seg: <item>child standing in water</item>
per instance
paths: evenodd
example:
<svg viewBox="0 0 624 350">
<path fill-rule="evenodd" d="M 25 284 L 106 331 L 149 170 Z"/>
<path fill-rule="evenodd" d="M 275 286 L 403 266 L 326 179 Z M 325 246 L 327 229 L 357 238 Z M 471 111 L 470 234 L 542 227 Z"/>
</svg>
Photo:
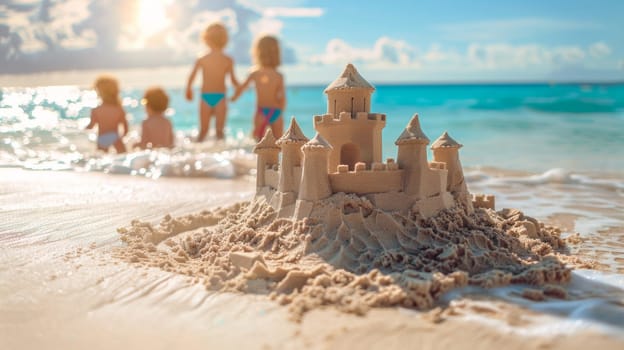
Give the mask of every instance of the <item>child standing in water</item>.
<svg viewBox="0 0 624 350">
<path fill-rule="evenodd" d="M 97 149 L 108 152 L 110 146 L 114 146 L 117 153 L 125 153 L 126 149 L 123 143 L 122 139 L 128 132 L 128 123 L 119 96 L 119 89 L 118 82 L 115 78 L 108 76 L 100 76 L 95 83 L 95 89 L 102 102 L 98 107 L 92 109 L 90 122 L 85 129 L 91 129 L 96 125 L 98 126 Z M 118 128 L 120 124 L 124 131 L 120 137 Z"/>
<path fill-rule="evenodd" d="M 156 87 L 147 89 L 141 102 L 145 105 L 147 117 L 142 124 L 142 130 L 141 141 L 133 145 L 143 149 L 164 147 L 169 148 L 173 148 L 174 144 L 174 139 L 172 123 L 166 118 L 164 114 L 168 106 L 169 99 L 166 93 L 162 88 Z"/>
<path fill-rule="evenodd" d="M 228 34 L 226 28 L 221 24 L 215 23 L 208 26 L 204 32 L 203 39 L 210 50 L 207 54 L 197 60 L 189 77 L 186 92 L 186 97 L 190 102 L 193 98 L 192 85 L 198 70 L 201 69 L 203 79 L 202 83 L 200 107 L 200 128 L 197 141 L 202 142 L 208 133 L 210 124 L 211 116 L 216 115 L 216 137 L 220 140 L 224 138 L 224 129 L 227 110 L 227 104 L 225 98 L 226 87 L 225 82 L 226 76 L 229 75 L 232 84 L 237 88 L 239 84 L 235 77 L 233 69 L 234 64 L 232 59 L 222 52 L 228 41 Z"/>
<path fill-rule="evenodd" d="M 280 52 L 278 40 L 272 36 L 263 36 L 256 41 L 252 50 L 252 56 L 254 60 L 255 67 L 245 81 L 236 91 L 231 101 L 235 101 L 248 86 L 252 82 L 254 83 L 257 97 L 257 107 L 254 116 L 254 129 L 253 134 L 256 140 L 260 140 L 264 135 L 267 126 L 270 126 L 275 137 L 280 138 L 283 132 L 283 121 L 282 114 L 286 102 L 283 75 L 277 71 L 277 67 L 281 64 Z"/>
</svg>

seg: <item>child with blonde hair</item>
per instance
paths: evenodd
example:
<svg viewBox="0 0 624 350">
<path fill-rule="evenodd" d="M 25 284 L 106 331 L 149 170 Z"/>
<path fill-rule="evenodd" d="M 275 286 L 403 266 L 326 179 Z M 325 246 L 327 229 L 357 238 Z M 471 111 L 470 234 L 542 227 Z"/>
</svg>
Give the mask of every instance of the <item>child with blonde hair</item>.
<svg viewBox="0 0 624 350">
<path fill-rule="evenodd" d="M 128 132 L 128 123 L 119 96 L 119 87 L 117 79 L 110 76 L 102 75 L 96 79 L 94 86 L 96 91 L 102 102 L 98 107 L 92 109 L 91 113 L 90 122 L 85 129 L 92 129 L 94 126 L 98 125 L 97 149 L 107 152 L 112 145 L 115 148 L 117 153 L 122 153 L 127 152 L 122 139 Z M 123 132 L 121 136 L 119 134 L 119 125 L 122 126 Z"/>
<path fill-rule="evenodd" d="M 237 88 L 239 84 L 235 77 L 233 68 L 234 64 L 232 58 L 224 54 L 223 50 L 228 41 L 228 34 L 226 29 L 221 23 L 213 23 L 208 26 L 204 32 L 203 36 L 203 40 L 210 50 L 207 54 L 201 57 L 197 60 L 189 77 L 186 90 L 186 97 L 190 102 L 193 98 L 192 85 L 198 70 L 201 70 L 203 79 L 202 84 L 200 106 L 200 128 L 197 141 L 202 143 L 209 131 L 211 116 L 216 115 L 216 135 L 217 139 L 223 139 L 225 122 L 227 111 L 227 104 L 225 98 L 226 88 L 225 79 L 229 75 L 232 84 Z"/>
<path fill-rule="evenodd" d="M 278 40 L 272 36 L 261 36 L 255 43 L 252 50 L 252 55 L 254 60 L 255 66 L 243 84 L 241 84 L 232 98 L 234 102 L 248 86 L 252 82 L 254 83 L 257 97 L 257 106 L 254 116 L 254 129 L 253 134 L 256 140 L 260 140 L 264 135 L 266 128 L 270 126 L 275 137 L 280 138 L 283 132 L 283 122 L 282 113 L 286 104 L 284 81 L 282 74 L 277 71 L 277 67 L 281 64 L 280 51 Z"/>
<path fill-rule="evenodd" d="M 152 87 L 147 89 L 141 102 L 145 107 L 147 117 L 142 123 L 142 132 L 140 141 L 133 146 L 143 149 L 164 147 L 169 148 L 173 148 L 174 144 L 174 139 L 172 123 L 164 114 L 168 107 L 169 98 L 165 91 L 159 87 Z"/>
</svg>

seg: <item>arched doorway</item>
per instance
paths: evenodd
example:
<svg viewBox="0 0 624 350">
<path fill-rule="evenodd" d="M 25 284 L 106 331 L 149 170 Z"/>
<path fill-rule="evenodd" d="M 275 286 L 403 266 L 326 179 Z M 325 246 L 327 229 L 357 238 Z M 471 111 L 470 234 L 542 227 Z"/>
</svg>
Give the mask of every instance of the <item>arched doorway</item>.
<svg viewBox="0 0 624 350">
<path fill-rule="evenodd" d="M 360 150 L 358 145 L 352 143 L 348 143 L 341 146 L 340 157 L 340 164 L 345 164 L 349 166 L 349 170 L 353 172 L 355 164 L 360 161 Z"/>
</svg>

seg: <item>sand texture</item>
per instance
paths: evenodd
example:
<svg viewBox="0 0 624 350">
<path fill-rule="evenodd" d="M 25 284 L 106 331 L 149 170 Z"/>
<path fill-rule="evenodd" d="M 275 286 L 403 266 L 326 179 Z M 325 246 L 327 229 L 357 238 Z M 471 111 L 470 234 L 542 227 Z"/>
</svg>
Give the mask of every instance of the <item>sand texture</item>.
<svg viewBox="0 0 624 350">
<path fill-rule="evenodd" d="M 337 349 L 348 348 L 375 349 L 413 348 L 426 349 L 622 349 L 624 312 L 621 276 L 592 270 L 572 270 L 569 284 L 511 284 L 505 287 L 484 289 L 469 283 L 480 274 L 466 271 L 465 288 L 454 288 L 443 294 L 429 292 L 438 298 L 433 308 L 369 307 L 364 297 L 378 298 L 372 283 L 364 292 L 363 284 L 350 290 L 339 283 L 356 285 L 356 280 L 373 279 L 371 271 L 359 272 L 357 267 L 370 261 L 354 259 L 347 243 L 339 242 L 345 234 L 340 215 L 325 238 L 334 243 L 338 253 L 316 251 L 322 241 L 310 239 L 319 229 L 313 221 L 294 223 L 287 220 L 269 224 L 272 212 L 261 203 L 233 204 L 250 199 L 255 191 L 255 180 L 161 179 L 69 172 L 28 171 L 0 168 L 0 349 Z M 574 222 L 583 242 L 570 246 L 571 256 L 554 248 L 559 264 L 578 254 L 584 259 L 595 259 L 616 271 L 624 266 L 612 257 L 623 257 L 621 247 L 610 243 L 622 239 L 622 208 L 614 191 L 587 189 L 599 202 Z M 559 185 L 499 184 L 496 195 L 501 207 L 517 205 L 549 223 L 551 213 L 578 213 L 568 207 L 585 194 L 586 187 L 573 188 L 573 197 L 559 190 Z M 376 281 L 425 269 L 406 265 L 404 272 L 397 261 L 377 268 Z M 221 272 L 217 273 L 218 262 L 203 262 L 199 256 L 209 256 L 181 242 L 198 243 L 212 235 L 215 261 L 223 261 Z M 315 296 L 309 296 L 314 281 L 326 280 L 324 276 L 338 276 L 348 282 L 332 282 Z M 519 244 L 533 247 L 516 261 L 528 261 L 532 250 L 545 245 L 536 241 L 522 241 L 527 234 L 518 231 Z M 253 265 L 262 266 L 276 278 L 247 278 Z M 523 219 L 509 212 L 504 232 L 517 231 Z M 447 247 L 440 232 L 430 243 L 409 243 L 414 247 Z M 335 291 L 346 294 L 359 308 L 349 307 L 346 296 L 338 302 L 322 301 Z M 297 270 L 283 286 L 304 286 L 292 291 L 276 291 L 290 270 Z M 588 228 L 586 223 L 601 223 L 598 214 L 615 216 L 599 229 Z M 387 289 L 397 290 L 397 301 L 408 293 L 393 279 Z M 484 193 L 491 185 L 472 180 L 470 187 Z M 542 238 L 550 248 L 560 244 L 555 230 L 552 238 Z M 371 223 L 373 213 L 365 215 L 369 232 L 381 233 Z M 503 274 L 522 276 L 522 263 L 514 264 L 519 268 Z M 309 266 L 322 266 L 319 274 L 311 279 Z M 386 250 L 368 242 L 372 255 Z M 117 234 L 117 227 L 124 227 L 135 236 Z M 166 212 L 171 214 L 162 227 L 158 225 Z M 273 290 L 275 298 L 290 304 L 284 306 L 269 297 Z M 599 233 L 611 223 L 615 226 L 609 233 Z M 357 205 L 344 211 L 355 217 Z M 227 234 L 242 241 L 226 243 Z M 327 260 L 327 256 L 343 257 L 342 262 Z M 540 247 L 535 263 L 545 259 Z M 125 236 L 135 243 L 126 244 L 119 239 Z M 351 238 L 356 251 L 365 250 Z M 534 196 L 532 201 L 522 200 L 519 196 Z M 608 237 L 611 241 L 595 240 L 591 237 Z M 238 231 L 235 226 L 258 228 Z M 417 222 L 419 228 L 434 224 Z M 322 302 L 332 305 L 318 307 L 315 303 Z M 607 249 L 608 254 L 592 254 Z M 230 230 L 222 230 L 229 221 Z M 278 264 L 289 271 L 276 269 Z"/>
<path fill-rule="evenodd" d="M 277 217 L 277 213 L 261 197 L 228 207 L 175 218 L 167 215 L 158 226 L 135 220 L 130 226 L 118 230 L 127 245 L 117 251 L 118 256 L 128 261 L 191 276 L 210 289 L 260 294 L 267 294 L 281 304 L 288 304 L 293 319 L 299 320 L 305 312 L 321 306 L 332 305 L 342 311 L 363 314 L 371 307 L 400 306 L 421 309 L 431 308 L 442 294 L 452 289 L 469 285 L 493 287 L 516 283 L 534 285 L 535 289 L 525 292 L 525 297 L 533 300 L 545 294 L 565 298 L 565 291 L 558 292 L 552 285 L 570 281 L 570 271 L 561 252 L 566 250 L 558 229 L 543 224 L 517 210 L 494 211 L 479 209 L 469 216 L 458 206 L 427 219 L 383 212 L 374 208 L 368 200 L 354 195 L 337 194 L 315 204 L 309 217 L 299 221 Z"/>
</svg>

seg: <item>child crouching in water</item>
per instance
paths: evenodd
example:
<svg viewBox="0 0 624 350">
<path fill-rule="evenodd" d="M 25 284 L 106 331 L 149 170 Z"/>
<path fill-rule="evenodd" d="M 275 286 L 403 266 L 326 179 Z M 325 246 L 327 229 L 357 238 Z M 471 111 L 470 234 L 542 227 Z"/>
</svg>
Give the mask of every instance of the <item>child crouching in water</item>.
<svg viewBox="0 0 624 350">
<path fill-rule="evenodd" d="M 142 148 L 141 149 L 162 147 L 171 148 L 174 146 L 174 139 L 172 123 L 163 115 L 168 107 L 169 98 L 164 90 L 158 87 L 154 87 L 147 89 L 141 102 L 145 107 L 147 117 L 142 123 L 142 132 L 140 141 L 133 146 Z"/>
<path fill-rule="evenodd" d="M 110 76 L 101 76 L 96 79 L 94 86 L 96 91 L 102 102 L 98 107 L 92 109 L 91 113 L 90 122 L 85 129 L 91 129 L 95 126 L 98 125 L 97 149 L 107 152 L 112 145 L 115 148 L 117 153 L 122 153 L 127 152 L 122 139 L 128 132 L 128 123 L 119 96 L 119 88 L 118 81 L 114 78 Z M 120 137 L 118 128 L 120 124 L 124 131 Z"/>
<path fill-rule="evenodd" d="M 252 50 L 255 67 L 245 81 L 236 91 L 231 101 L 235 101 L 248 86 L 252 82 L 254 83 L 257 97 L 257 107 L 254 116 L 254 128 L 253 135 L 258 141 L 264 136 L 266 128 L 270 126 L 275 137 L 280 138 L 283 132 L 283 121 L 282 114 L 286 103 L 284 81 L 282 74 L 277 71 L 277 67 L 281 64 L 280 52 L 278 40 L 272 36 L 263 36 L 256 41 Z"/>
</svg>

